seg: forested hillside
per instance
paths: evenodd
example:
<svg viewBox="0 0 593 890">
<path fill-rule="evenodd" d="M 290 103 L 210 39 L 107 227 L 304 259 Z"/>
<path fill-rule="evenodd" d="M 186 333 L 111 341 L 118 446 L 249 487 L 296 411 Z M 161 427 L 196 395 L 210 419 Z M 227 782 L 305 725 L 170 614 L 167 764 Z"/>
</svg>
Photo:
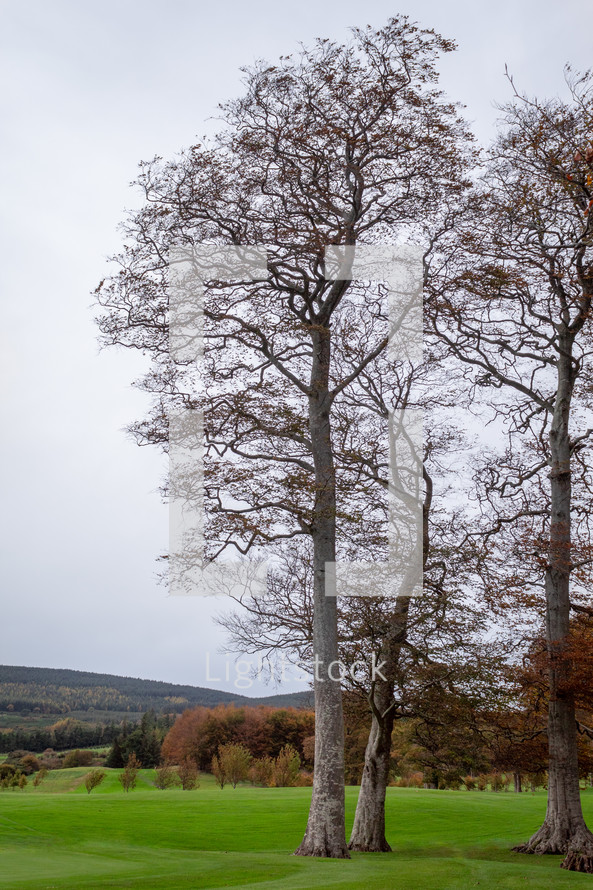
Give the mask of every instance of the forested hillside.
<svg viewBox="0 0 593 890">
<path fill-rule="evenodd" d="M 200 687 L 172 684 L 158 681 L 63 669 L 11 666 L 1 665 L 0 670 L 0 713 L 30 715 L 69 714 L 73 712 L 98 711 L 140 713 L 152 709 L 158 712 L 179 713 L 190 707 L 200 705 L 211 707 L 218 704 L 234 702 L 241 704 L 302 707 L 310 703 L 309 692 L 275 695 L 256 699 L 239 694 L 223 692 Z"/>
</svg>

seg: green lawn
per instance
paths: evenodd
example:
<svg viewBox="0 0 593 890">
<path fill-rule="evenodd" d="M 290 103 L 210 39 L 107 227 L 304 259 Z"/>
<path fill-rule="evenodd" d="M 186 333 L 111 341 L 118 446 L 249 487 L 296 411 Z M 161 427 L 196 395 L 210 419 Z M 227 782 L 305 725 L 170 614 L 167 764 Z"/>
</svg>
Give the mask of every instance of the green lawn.
<svg viewBox="0 0 593 890">
<path fill-rule="evenodd" d="M 200 788 L 193 792 L 152 790 L 152 771 L 143 771 L 138 789 L 126 795 L 121 790 L 114 770 L 101 786 L 88 797 L 81 784 L 85 768 L 52 773 L 40 788 L 0 793 L 0 888 L 56 888 L 135 888 L 139 890 L 234 887 L 269 890 L 420 890 L 546 888 L 593 887 L 593 877 L 561 871 L 559 857 L 528 857 L 508 852 L 512 844 L 527 838 L 540 822 L 545 810 L 545 794 L 443 792 L 390 788 L 388 798 L 388 834 L 394 854 L 356 854 L 351 861 L 313 860 L 290 856 L 304 834 L 310 789 L 216 788 L 210 776 L 202 777 Z M 593 791 L 583 793 L 585 811 L 593 825 Z M 357 789 L 347 788 L 349 824 L 353 814 Z"/>
</svg>

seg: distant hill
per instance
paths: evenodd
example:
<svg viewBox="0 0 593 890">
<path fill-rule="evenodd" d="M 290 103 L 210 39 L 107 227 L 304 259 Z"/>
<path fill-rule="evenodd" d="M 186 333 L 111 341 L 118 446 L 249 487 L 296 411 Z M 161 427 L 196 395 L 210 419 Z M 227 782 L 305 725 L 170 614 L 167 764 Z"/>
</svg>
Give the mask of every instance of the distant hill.
<svg viewBox="0 0 593 890">
<path fill-rule="evenodd" d="M 66 715 L 75 712 L 96 712 L 139 713 L 153 708 L 158 712 L 178 712 L 200 705 L 208 707 L 233 702 L 238 705 L 285 707 L 303 708 L 312 706 L 312 693 L 307 691 L 254 698 L 239 694 L 186 685 L 173 684 L 159 681 L 64 669 L 0 665 L 0 713 L 41 715 L 56 714 Z"/>
</svg>

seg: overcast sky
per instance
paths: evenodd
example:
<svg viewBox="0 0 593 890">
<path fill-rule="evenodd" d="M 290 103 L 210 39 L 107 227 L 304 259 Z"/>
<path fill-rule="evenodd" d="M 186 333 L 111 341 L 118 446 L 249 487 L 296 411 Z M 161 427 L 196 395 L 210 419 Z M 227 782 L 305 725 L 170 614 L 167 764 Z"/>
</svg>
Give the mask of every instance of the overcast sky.
<svg viewBox="0 0 593 890">
<path fill-rule="evenodd" d="M 593 4 L 588 0 L 509 0 L 462 2 L 364 0 L 318 0 L 205 3 L 187 0 L 96 2 L 3 2 L 1 48 L 2 203 L 0 284 L 2 295 L 2 533 L 1 663 L 108 672 L 233 690 L 233 674 L 224 679 L 224 658 L 216 653 L 224 638 L 211 619 L 221 601 L 169 598 L 156 581 L 158 554 L 167 551 L 168 515 L 157 491 L 165 465 L 159 453 L 133 445 L 121 428 L 142 414 L 146 403 L 129 385 L 144 367 L 138 356 L 97 350 L 90 294 L 108 270 L 106 258 L 121 246 L 117 228 L 125 208 L 138 205 L 138 195 L 129 188 L 139 161 L 157 154 L 167 158 L 211 128 L 218 103 L 241 92 L 239 67 L 262 57 L 273 60 L 320 36 L 344 40 L 349 26 L 380 25 L 398 11 L 458 41 L 459 50 L 441 62 L 442 82 L 451 97 L 466 104 L 466 113 L 481 141 L 491 137 L 496 117 L 495 103 L 508 99 L 511 91 L 503 73 L 506 62 L 520 89 L 543 96 L 563 93 L 563 63 L 582 69 L 592 65 Z M 250 694 L 272 693 L 274 688 L 254 686 Z M 206 669 L 206 651 L 211 653 L 211 673 Z"/>
</svg>

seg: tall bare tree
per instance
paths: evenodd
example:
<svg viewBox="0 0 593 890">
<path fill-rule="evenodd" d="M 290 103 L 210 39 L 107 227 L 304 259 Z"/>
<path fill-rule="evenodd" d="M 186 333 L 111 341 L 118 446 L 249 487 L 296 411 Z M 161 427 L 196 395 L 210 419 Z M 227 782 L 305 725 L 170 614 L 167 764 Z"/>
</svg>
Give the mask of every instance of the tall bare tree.
<svg viewBox="0 0 593 890">
<path fill-rule="evenodd" d="M 492 149 L 483 187 L 477 197 L 471 222 L 457 228 L 458 262 L 447 269 L 445 286 L 433 289 L 431 312 L 436 328 L 455 356 L 464 363 L 476 393 L 488 392 L 487 402 L 509 438 L 504 457 L 488 471 L 485 503 L 497 511 L 493 529 L 513 531 L 514 558 L 532 568 L 531 587 L 543 584 L 549 676 L 548 729 L 549 755 L 548 809 L 543 825 L 519 851 L 531 853 L 566 853 L 564 868 L 593 872 L 593 836 L 585 825 L 580 804 L 575 709 L 572 681 L 573 663 L 569 643 L 570 608 L 578 602 L 585 578 L 590 585 L 590 539 L 578 540 L 575 532 L 591 508 L 589 485 L 583 461 L 591 432 L 585 416 L 591 410 L 590 379 L 593 350 L 591 311 L 593 292 L 593 143 L 593 96 L 591 75 L 576 77 L 569 73 L 570 100 L 542 102 L 519 95 L 505 108 L 501 133 Z M 490 538 L 490 554 L 496 556 L 495 538 Z M 512 566 L 507 573 L 509 586 L 514 583 Z"/>
<path fill-rule="evenodd" d="M 465 153 L 459 142 L 468 136 L 457 112 L 435 88 L 435 59 L 454 46 L 433 32 L 418 29 L 404 18 L 394 18 L 382 29 L 355 30 L 347 46 L 323 40 L 272 67 L 262 63 L 245 72 L 245 95 L 222 109 L 223 125 L 215 140 L 197 145 L 166 165 L 158 159 L 145 165 L 138 181 L 145 193 L 146 205 L 125 224 L 127 248 L 117 260 L 121 270 L 98 288 L 98 300 L 104 308 L 100 322 L 104 343 L 136 347 L 152 354 L 154 367 L 139 385 L 157 396 L 151 416 L 132 428 L 139 441 L 167 445 L 169 412 L 176 405 L 205 412 L 207 540 L 210 559 L 233 547 L 244 553 L 302 534 L 312 541 L 314 572 L 313 647 L 320 668 L 315 682 L 316 744 L 314 788 L 306 833 L 297 854 L 347 858 L 344 828 L 343 728 L 340 684 L 329 678 L 329 665 L 338 659 L 336 597 L 326 596 L 326 565 L 335 563 L 339 483 L 335 461 L 336 439 L 347 440 L 347 429 L 335 426 L 353 416 L 353 394 L 360 378 L 388 348 L 386 289 L 350 279 L 327 280 L 323 266 L 326 247 L 405 241 L 413 236 L 415 223 L 464 188 Z M 168 318 L 167 253 L 174 246 L 206 243 L 235 246 L 266 245 L 270 277 L 257 283 L 207 280 L 204 303 L 205 343 L 202 395 L 196 397 L 190 364 L 174 360 L 167 350 Z M 355 410 L 364 415 L 364 398 Z"/>
</svg>

